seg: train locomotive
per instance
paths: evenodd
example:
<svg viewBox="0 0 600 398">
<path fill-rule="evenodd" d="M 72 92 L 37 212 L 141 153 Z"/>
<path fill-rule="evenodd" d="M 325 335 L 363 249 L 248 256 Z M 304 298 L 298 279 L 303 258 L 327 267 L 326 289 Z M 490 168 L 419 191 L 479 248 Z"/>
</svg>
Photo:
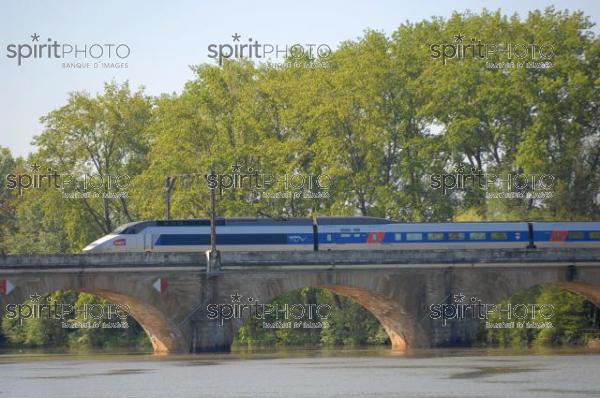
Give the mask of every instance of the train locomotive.
<svg viewBox="0 0 600 398">
<path fill-rule="evenodd" d="M 270 219 L 266 218 L 220 218 L 216 220 L 216 240 L 219 251 L 308 251 L 331 250 L 416 250 L 449 249 L 563 247 L 600 247 L 600 222 L 462 222 L 440 223 L 403 223 L 375 217 L 319 217 L 314 220 L 309 218 Z M 205 219 L 185 220 L 155 220 L 134 222 L 120 226 L 114 231 L 91 243 L 83 249 L 83 253 L 152 252 L 192 252 L 210 250 L 210 221 Z"/>
</svg>

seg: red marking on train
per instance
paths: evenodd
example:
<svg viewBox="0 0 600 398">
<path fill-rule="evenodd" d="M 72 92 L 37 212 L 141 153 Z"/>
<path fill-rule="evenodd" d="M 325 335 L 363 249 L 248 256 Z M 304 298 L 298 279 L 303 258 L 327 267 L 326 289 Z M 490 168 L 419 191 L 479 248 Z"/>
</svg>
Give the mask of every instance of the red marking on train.
<svg viewBox="0 0 600 398">
<path fill-rule="evenodd" d="M 126 240 L 124 239 L 116 239 L 118 240 L 114 240 L 113 243 L 114 246 L 126 246 Z"/>
<path fill-rule="evenodd" d="M 551 234 L 550 241 L 566 241 L 567 239 L 568 231 L 552 231 Z"/>
<path fill-rule="evenodd" d="M 374 243 L 382 243 L 384 238 L 384 232 L 372 232 L 368 234 L 368 242 L 369 244 Z"/>
</svg>

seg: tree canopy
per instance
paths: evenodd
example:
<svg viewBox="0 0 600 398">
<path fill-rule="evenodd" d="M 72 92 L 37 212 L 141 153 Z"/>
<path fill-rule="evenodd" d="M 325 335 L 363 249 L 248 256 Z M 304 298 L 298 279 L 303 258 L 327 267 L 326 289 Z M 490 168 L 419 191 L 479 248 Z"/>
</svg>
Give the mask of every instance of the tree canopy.
<svg viewBox="0 0 600 398">
<path fill-rule="evenodd" d="M 599 108 L 600 40 L 590 31 L 591 21 L 582 13 L 547 9 L 522 17 L 489 11 L 456 13 L 450 17 L 403 23 L 390 35 L 369 29 L 356 39 L 343 42 L 326 60 L 326 67 L 273 68 L 266 64 L 227 60 L 221 65 L 194 65 L 194 77 L 179 93 L 150 97 L 141 90 L 132 91 L 127 83 L 108 82 L 101 93 L 72 92 L 65 105 L 41 117 L 45 128 L 34 140 L 37 150 L 27 159 L 13 159 L 9 151 L 2 148 L 0 163 L 4 175 L 30 173 L 33 164 L 79 181 L 82 176 L 95 176 L 98 196 L 68 197 L 80 187 L 73 183 L 64 188 L 9 190 L 5 179 L 0 197 L 2 250 L 8 253 L 45 252 L 78 252 L 85 244 L 128 221 L 164 217 L 165 178 L 177 175 L 172 194 L 171 216 L 181 218 L 206 217 L 210 194 L 203 176 L 213 170 L 218 174 L 231 173 L 235 167 L 248 174 L 328 176 L 327 197 L 265 195 L 281 189 L 281 185 L 262 189 L 259 196 L 251 189 L 226 189 L 217 199 L 219 216 L 257 216 L 368 215 L 410 221 L 566 219 L 587 221 L 600 215 L 600 113 Z M 455 172 L 456 167 L 499 175 L 552 176 L 554 182 L 550 197 L 490 198 L 478 186 L 471 185 L 448 191 L 432 188 L 430 176 Z M 488 64 L 506 60 L 506 53 L 496 52 L 483 59 L 470 57 L 441 60 L 432 56 L 431 45 L 455 45 L 459 42 L 492 45 L 552 46 L 551 67 L 492 67 Z M 112 198 L 108 179 L 126 176 L 125 195 Z"/>
</svg>

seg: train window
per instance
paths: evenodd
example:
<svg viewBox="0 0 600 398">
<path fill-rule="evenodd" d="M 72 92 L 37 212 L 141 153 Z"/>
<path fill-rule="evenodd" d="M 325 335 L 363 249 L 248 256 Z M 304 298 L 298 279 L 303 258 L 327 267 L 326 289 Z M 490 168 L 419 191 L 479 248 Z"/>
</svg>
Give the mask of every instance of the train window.
<svg viewBox="0 0 600 398">
<path fill-rule="evenodd" d="M 422 234 L 423 233 L 407 233 L 406 236 L 406 240 L 409 241 L 419 241 L 423 239 Z"/>
<path fill-rule="evenodd" d="M 494 240 L 508 240 L 508 234 L 505 232 L 492 232 L 491 235 L 491 239 Z"/>
<path fill-rule="evenodd" d="M 433 241 L 439 241 L 444 239 L 444 233 L 436 232 L 432 233 L 428 233 L 428 240 Z"/>
<path fill-rule="evenodd" d="M 593 232 L 589 232 L 589 238 L 592 239 L 600 239 L 600 231 L 591 231 Z"/>
<path fill-rule="evenodd" d="M 448 239 L 451 240 L 464 240 L 465 238 L 465 234 L 461 232 L 449 232 L 448 235 Z"/>
<path fill-rule="evenodd" d="M 567 236 L 568 240 L 583 240 L 584 238 L 584 232 L 580 231 L 569 231 Z"/>
<path fill-rule="evenodd" d="M 469 239 L 472 240 L 486 240 L 486 233 L 484 232 L 472 232 L 470 233 L 469 234 Z"/>
<path fill-rule="evenodd" d="M 332 241 L 332 234 L 327 234 L 327 241 L 330 242 Z"/>
<path fill-rule="evenodd" d="M 351 236 L 351 234 L 347 233 L 342 233 L 341 236 L 343 238 L 350 238 Z"/>
<path fill-rule="evenodd" d="M 403 240 L 402 239 L 401 233 L 396 233 L 394 235 L 394 239 L 397 241 Z"/>
<path fill-rule="evenodd" d="M 353 236 L 356 238 L 360 238 L 360 234 L 359 233 L 355 233 Z"/>
</svg>

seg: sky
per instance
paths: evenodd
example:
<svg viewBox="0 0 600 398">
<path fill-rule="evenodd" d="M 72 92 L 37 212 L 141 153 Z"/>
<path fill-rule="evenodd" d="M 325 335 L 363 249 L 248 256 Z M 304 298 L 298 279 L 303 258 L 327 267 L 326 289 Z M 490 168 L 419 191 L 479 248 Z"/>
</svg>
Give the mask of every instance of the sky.
<svg viewBox="0 0 600 398">
<path fill-rule="evenodd" d="M 15 156 L 25 156 L 36 149 L 31 144 L 33 137 L 43 130 L 39 117 L 65 104 L 71 91 L 87 91 L 94 94 L 102 91 L 104 82 L 114 80 L 118 82 L 128 80 L 133 90 L 143 85 L 147 94 L 156 95 L 181 91 L 186 81 L 194 78 L 190 66 L 205 63 L 215 64 L 215 60 L 210 58 L 208 48 L 212 44 L 232 44 L 232 35 L 239 34 L 242 41 L 250 39 L 283 46 L 288 43 L 325 44 L 334 50 L 341 41 L 356 39 L 368 28 L 391 34 L 403 21 L 415 22 L 435 16 L 447 17 L 455 11 L 490 9 L 500 9 L 506 14 L 526 15 L 528 11 L 554 5 L 556 9 L 582 10 L 596 23 L 600 23 L 600 0 L 561 1 L 525 0 L 484 1 L 456 0 L 452 2 L 423 0 L 401 1 L 372 0 L 358 1 L 341 0 L 263 1 L 190 1 L 182 0 L 160 1 L 89 1 L 52 1 L 4 0 L 0 6 L 0 146 L 8 147 Z M 68 57 L 64 59 L 23 57 L 18 66 L 17 46 L 22 45 L 21 53 L 27 56 L 27 46 L 47 43 L 47 39 L 79 48 L 90 47 L 85 59 Z M 126 68 L 108 67 L 94 68 L 92 45 L 101 45 L 103 56 L 100 61 L 128 64 Z M 63 67 L 63 61 L 89 63 L 91 67 L 76 69 Z M 118 47 L 121 58 L 112 52 Z M 593 30 L 598 34 L 599 29 L 597 25 Z M 112 58 L 107 58 L 108 48 Z M 47 47 L 41 53 L 46 56 Z"/>
</svg>

